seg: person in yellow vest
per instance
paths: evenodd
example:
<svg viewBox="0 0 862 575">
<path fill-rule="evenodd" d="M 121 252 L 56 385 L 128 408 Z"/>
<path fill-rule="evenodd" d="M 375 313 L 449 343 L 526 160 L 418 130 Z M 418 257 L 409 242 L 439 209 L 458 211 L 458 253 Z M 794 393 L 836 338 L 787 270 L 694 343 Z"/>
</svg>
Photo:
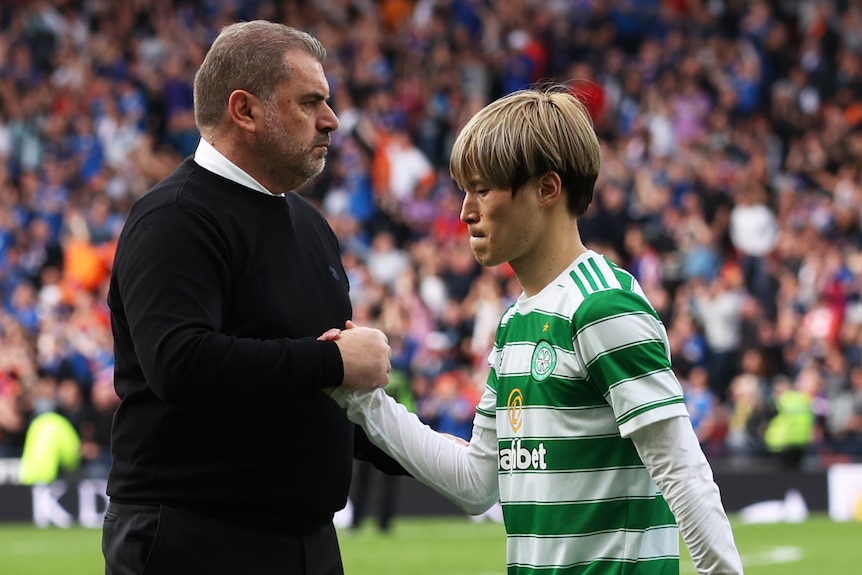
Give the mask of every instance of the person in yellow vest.
<svg viewBox="0 0 862 575">
<path fill-rule="evenodd" d="M 76 471 L 80 463 L 80 452 L 81 444 L 79 436 L 73 425 L 63 415 L 53 412 L 45 412 L 35 417 L 28 428 L 25 438 L 19 473 L 19 482 L 24 485 L 45 484 L 52 483 L 63 473 Z"/>
<path fill-rule="evenodd" d="M 789 380 L 782 379 L 775 382 L 773 389 L 773 396 L 776 413 L 767 425 L 764 435 L 764 441 L 768 450 L 777 455 L 779 463 L 786 468 L 799 468 L 805 455 L 814 443 L 815 418 L 812 406 L 812 396 L 805 391 L 795 388 Z"/>
</svg>

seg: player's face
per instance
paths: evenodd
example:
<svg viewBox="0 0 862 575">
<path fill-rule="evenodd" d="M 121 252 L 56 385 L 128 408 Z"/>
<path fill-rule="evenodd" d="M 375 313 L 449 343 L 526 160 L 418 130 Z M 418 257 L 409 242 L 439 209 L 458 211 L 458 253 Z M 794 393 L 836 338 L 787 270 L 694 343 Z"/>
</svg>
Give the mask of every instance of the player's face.
<svg viewBox="0 0 862 575">
<path fill-rule="evenodd" d="M 289 55 L 294 70 L 293 74 L 277 92 L 274 102 L 265 107 L 264 128 L 258 135 L 255 145 L 255 152 L 266 170 L 270 181 L 277 183 L 279 192 L 295 189 L 322 171 L 330 142 L 330 133 L 338 128 L 338 119 L 327 102 L 330 93 L 328 83 L 321 64 L 312 56 L 299 51 Z"/>
<path fill-rule="evenodd" d="M 461 220 L 467 225 L 470 237 L 470 246 L 476 260 L 483 266 L 493 266 L 508 262 L 517 268 L 517 261 L 534 256 L 538 240 L 541 236 L 538 205 L 536 199 L 539 190 L 534 178 L 513 195 L 511 190 L 494 188 L 478 182 L 465 192 L 460 216 Z"/>
</svg>

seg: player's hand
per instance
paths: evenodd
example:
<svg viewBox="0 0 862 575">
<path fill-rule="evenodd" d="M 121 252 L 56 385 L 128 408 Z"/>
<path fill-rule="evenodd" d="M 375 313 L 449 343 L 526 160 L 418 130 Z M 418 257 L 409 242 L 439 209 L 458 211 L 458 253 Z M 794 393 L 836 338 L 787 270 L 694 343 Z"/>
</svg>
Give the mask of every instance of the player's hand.
<svg viewBox="0 0 862 575">
<path fill-rule="evenodd" d="M 340 336 L 341 332 L 340 328 L 331 328 L 318 337 L 317 340 L 324 341 L 332 341 L 336 339 Z M 322 389 L 322 391 L 328 395 L 331 395 L 335 388 L 334 386 L 330 386 Z"/>
<path fill-rule="evenodd" d="M 324 341 L 331 341 L 337 339 L 341 333 L 341 330 L 338 328 L 331 328 L 317 338 L 317 340 Z"/>
<path fill-rule="evenodd" d="M 381 330 L 377 329 L 359 326 L 348 320 L 345 327 L 333 341 L 337 344 L 341 353 L 344 369 L 344 377 L 342 386 L 348 389 L 368 389 L 381 388 L 387 385 L 391 368 L 391 350 L 386 336 Z"/>
<path fill-rule="evenodd" d="M 442 432 L 437 432 L 442 436 L 456 443 L 465 447 L 469 446 L 469 442 L 460 437 L 448 433 Z"/>
</svg>

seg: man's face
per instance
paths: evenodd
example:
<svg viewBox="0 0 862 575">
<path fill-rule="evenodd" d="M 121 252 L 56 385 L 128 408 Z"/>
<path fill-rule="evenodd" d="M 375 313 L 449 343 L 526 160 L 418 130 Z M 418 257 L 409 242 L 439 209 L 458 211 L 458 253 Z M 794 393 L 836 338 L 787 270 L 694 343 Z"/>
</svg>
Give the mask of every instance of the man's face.
<svg viewBox="0 0 862 575">
<path fill-rule="evenodd" d="M 470 246 L 476 260 L 483 266 L 494 266 L 508 261 L 517 268 L 517 261 L 523 258 L 530 258 L 535 250 L 537 241 L 541 236 L 541 227 L 539 217 L 539 209 L 536 199 L 538 192 L 536 179 L 532 179 L 513 195 L 512 190 L 495 188 L 478 182 L 465 191 L 460 218 L 467 225 L 470 236 Z"/>
<path fill-rule="evenodd" d="M 330 140 L 330 133 L 338 128 L 338 120 L 327 102 L 330 92 L 322 66 L 313 56 L 300 52 L 294 52 L 288 56 L 294 69 L 293 75 L 277 91 L 273 102 L 265 106 L 264 129 L 259 133 L 255 143 L 255 152 L 268 176 L 268 180 L 275 183 L 274 193 L 281 193 L 297 188 L 323 170 Z"/>
</svg>

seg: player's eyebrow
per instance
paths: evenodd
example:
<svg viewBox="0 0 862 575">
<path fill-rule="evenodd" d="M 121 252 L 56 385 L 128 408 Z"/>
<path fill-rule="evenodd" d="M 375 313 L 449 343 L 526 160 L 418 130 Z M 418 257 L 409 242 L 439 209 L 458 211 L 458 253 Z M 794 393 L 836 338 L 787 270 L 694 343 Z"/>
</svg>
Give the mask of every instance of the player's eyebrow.
<svg viewBox="0 0 862 575">
<path fill-rule="evenodd" d="M 491 185 L 479 176 L 472 178 L 465 183 L 465 189 L 475 190 L 483 187 L 487 188 Z"/>
</svg>

